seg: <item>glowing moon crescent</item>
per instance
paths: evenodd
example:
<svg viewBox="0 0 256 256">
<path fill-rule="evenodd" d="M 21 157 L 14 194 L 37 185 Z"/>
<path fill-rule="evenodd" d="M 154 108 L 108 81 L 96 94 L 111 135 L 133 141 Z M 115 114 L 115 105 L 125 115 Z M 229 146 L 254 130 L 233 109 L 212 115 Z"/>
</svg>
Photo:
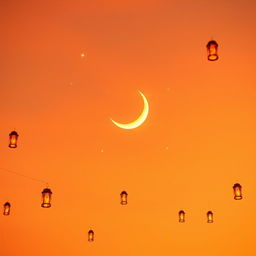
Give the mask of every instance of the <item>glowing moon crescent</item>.
<svg viewBox="0 0 256 256">
<path fill-rule="evenodd" d="M 119 123 L 111 119 L 111 120 L 114 124 L 120 128 L 125 129 L 133 129 L 139 127 L 146 119 L 148 115 L 149 109 L 149 105 L 147 100 L 145 96 L 139 91 L 138 91 L 142 97 L 143 98 L 144 106 L 143 110 L 141 114 L 135 121 L 128 123 L 122 124 L 124 123 Z"/>
</svg>

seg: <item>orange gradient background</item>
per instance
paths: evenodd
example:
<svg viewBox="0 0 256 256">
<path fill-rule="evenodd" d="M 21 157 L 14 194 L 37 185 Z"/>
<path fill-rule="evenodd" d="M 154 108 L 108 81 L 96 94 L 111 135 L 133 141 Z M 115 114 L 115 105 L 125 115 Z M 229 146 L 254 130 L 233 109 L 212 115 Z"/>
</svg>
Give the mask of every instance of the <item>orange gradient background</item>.
<svg viewBox="0 0 256 256">
<path fill-rule="evenodd" d="M 46 184 L 27 179 L 0 169 L 0 204 L 11 201 L 11 216 L 0 215 L 0 254 L 7 256 L 66 256 L 70 255 L 121 256 L 185 256 L 189 255 L 202 256 L 256 256 L 255 238 L 256 234 L 256 102 L 255 49 L 256 1 L 211 1 L 207 0 L 195 1 L 118 0 L 106 1 L 1 1 L 1 21 L 0 132 L 0 167 L 18 172 L 24 175 L 47 181 L 53 193 L 52 207 L 48 209 L 41 208 L 41 192 Z M 110 119 L 125 123 L 137 118 L 144 106 L 138 89 L 148 98 L 150 110 L 149 116 L 143 125 L 133 130 L 124 130 L 115 126 Z M 219 43 L 219 61 L 207 62 L 206 45 L 211 38 Z M 19 133 L 18 148 L 8 149 L 8 135 L 14 128 Z M 243 187 L 243 201 L 234 201 L 232 185 L 239 182 Z M 128 194 L 128 203 L 125 207 L 120 204 L 120 193 L 124 189 Z M 214 214 L 214 224 L 206 224 L 206 213 L 210 209 Z M 178 223 L 178 213 L 181 209 L 186 212 L 186 223 Z M 88 244 L 87 233 L 90 228 L 95 231 L 95 241 Z"/>
</svg>

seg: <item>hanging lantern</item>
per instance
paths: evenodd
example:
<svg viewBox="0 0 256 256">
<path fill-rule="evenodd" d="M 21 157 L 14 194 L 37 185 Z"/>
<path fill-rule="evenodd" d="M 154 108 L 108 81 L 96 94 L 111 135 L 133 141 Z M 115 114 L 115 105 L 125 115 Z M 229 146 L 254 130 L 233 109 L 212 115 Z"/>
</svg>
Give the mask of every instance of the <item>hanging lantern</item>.
<svg viewBox="0 0 256 256">
<path fill-rule="evenodd" d="M 234 199 L 237 200 L 241 200 L 242 198 L 242 186 L 240 184 L 236 183 L 236 185 L 235 183 L 233 187 L 234 193 Z"/>
<path fill-rule="evenodd" d="M 94 231 L 93 230 L 89 230 L 88 233 L 88 240 L 89 242 L 93 242 L 94 240 Z"/>
<path fill-rule="evenodd" d="M 185 213 L 182 209 L 180 212 L 179 210 L 179 222 L 183 223 L 184 221 L 185 223 Z"/>
<path fill-rule="evenodd" d="M 15 148 L 17 147 L 17 143 L 18 137 L 19 136 L 17 132 L 16 131 L 12 131 L 9 135 L 9 147 L 11 148 Z"/>
<path fill-rule="evenodd" d="M 212 211 L 208 211 L 207 214 L 207 222 L 209 223 L 213 223 L 213 215 Z"/>
<path fill-rule="evenodd" d="M 46 208 L 50 208 L 51 206 L 51 197 L 52 193 L 50 189 L 49 188 L 45 188 L 42 192 L 42 202 L 41 207 Z"/>
<path fill-rule="evenodd" d="M 128 195 L 126 191 L 122 191 L 120 195 L 121 197 L 121 203 L 122 205 L 126 205 L 127 203 L 127 197 Z"/>
<path fill-rule="evenodd" d="M 218 60 L 219 56 L 218 58 L 218 45 L 216 41 L 212 40 L 208 42 L 207 47 L 208 60 L 210 61 L 214 61 Z"/>
<path fill-rule="evenodd" d="M 4 208 L 3 215 L 8 216 L 6 215 L 10 215 L 10 208 L 11 206 L 9 202 L 7 202 L 4 204 Z"/>
</svg>

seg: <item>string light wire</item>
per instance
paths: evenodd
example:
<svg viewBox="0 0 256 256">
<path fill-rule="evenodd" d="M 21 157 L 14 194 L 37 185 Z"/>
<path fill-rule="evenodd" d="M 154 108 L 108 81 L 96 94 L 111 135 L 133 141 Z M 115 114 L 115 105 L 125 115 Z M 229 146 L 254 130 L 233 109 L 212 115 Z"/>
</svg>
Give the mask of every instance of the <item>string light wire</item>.
<svg viewBox="0 0 256 256">
<path fill-rule="evenodd" d="M 1 168 L 0 166 L 0 170 L 4 170 L 3 171 L 11 173 L 15 175 L 20 176 L 24 178 L 25 178 L 38 182 L 46 184 L 47 188 L 48 186 L 48 182 L 47 182 L 43 180 L 39 179 L 28 176 L 15 171 L 4 168 Z"/>
</svg>

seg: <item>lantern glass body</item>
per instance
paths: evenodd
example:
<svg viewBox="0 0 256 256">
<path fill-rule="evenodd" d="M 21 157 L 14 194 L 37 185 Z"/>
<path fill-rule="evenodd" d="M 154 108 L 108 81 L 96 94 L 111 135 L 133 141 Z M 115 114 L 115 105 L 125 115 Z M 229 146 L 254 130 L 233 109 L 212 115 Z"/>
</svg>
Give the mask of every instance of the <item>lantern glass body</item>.
<svg viewBox="0 0 256 256">
<path fill-rule="evenodd" d="M 42 202 L 41 207 L 46 208 L 47 208 L 51 207 L 51 199 L 52 193 L 50 189 L 49 188 L 45 188 L 42 192 Z"/>
<path fill-rule="evenodd" d="M 121 203 L 122 205 L 126 205 L 127 203 L 127 198 L 128 194 L 124 191 L 122 191 L 120 195 L 121 197 Z"/>
<path fill-rule="evenodd" d="M 235 183 L 233 187 L 234 193 L 234 199 L 237 200 L 241 200 L 242 198 L 242 188 L 240 184 L 236 183 L 236 185 Z"/>
<path fill-rule="evenodd" d="M 3 215 L 7 216 L 10 215 L 10 208 L 11 206 L 9 202 L 6 202 L 4 205 L 4 210 Z"/>
<path fill-rule="evenodd" d="M 182 209 L 180 212 L 179 210 L 179 222 L 183 223 L 184 221 L 185 223 L 185 213 Z"/>
<path fill-rule="evenodd" d="M 210 61 L 214 61 L 218 60 L 219 56 L 218 58 L 218 46 L 217 42 L 212 40 L 213 41 L 208 42 L 207 47 L 208 60 Z"/>
<path fill-rule="evenodd" d="M 9 135 L 9 147 L 11 148 L 15 148 L 17 147 L 17 143 L 18 137 L 19 136 L 17 132 L 16 131 L 12 131 Z"/>
<path fill-rule="evenodd" d="M 208 211 L 207 214 L 207 222 L 209 223 L 213 223 L 213 213 L 210 211 Z"/>
<path fill-rule="evenodd" d="M 94 231 L 93 230 L 89 230 L 88 235 L 88 240 L 89 242 L 93 242 L 94 240 Z"/>
</svg>

